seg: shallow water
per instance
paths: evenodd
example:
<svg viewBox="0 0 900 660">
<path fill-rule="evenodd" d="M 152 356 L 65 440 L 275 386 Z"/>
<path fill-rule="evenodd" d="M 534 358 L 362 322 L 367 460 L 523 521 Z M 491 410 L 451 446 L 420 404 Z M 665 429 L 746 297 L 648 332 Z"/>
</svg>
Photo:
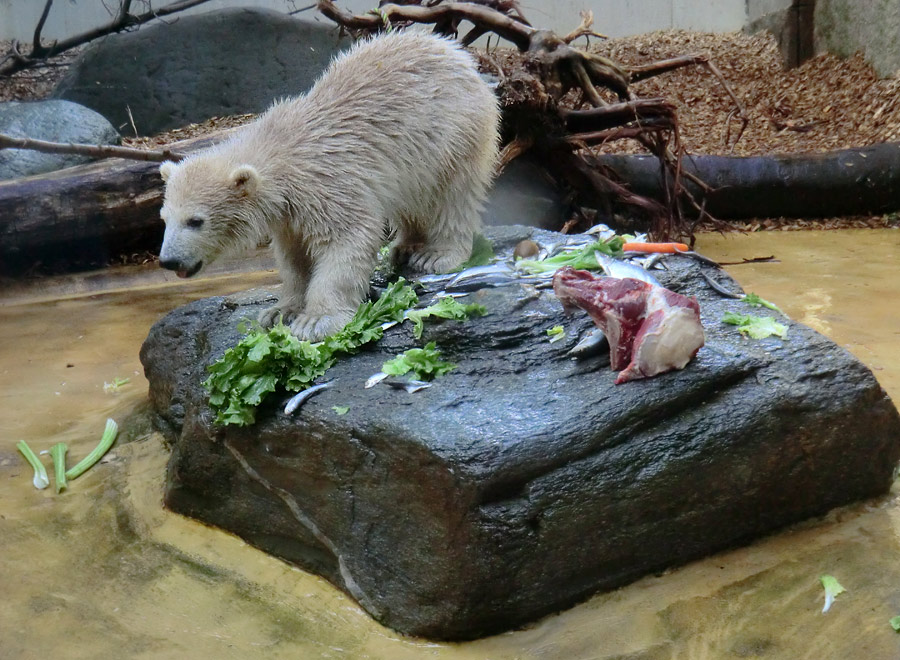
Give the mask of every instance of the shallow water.
<svg viewBox="0 0 900 660">
<path fill-rule="evenodd" d="M 0 658 L 327 658 L 556 659 L 881 658 L 900 658 L 900 637 L 887 622 L 900 612 L 900 505 L 896 494 L 836 511 L 734 551 L 722 553 L 594 598 L 523 630 L 465 644 L 439 644 L 402 637 L 374 623 L 355 603 L 324 581 L 267 556 L 230 535 L 163 510 L 161 502 L 166 453 L 159 436 L 140 424 L 147 390 L 137 350 L 153 322 L 175 306 L 202 297 L 274 282 L 271 270 L 182 283 L 160 269 L 132 268 L 8 289 L 0 298 L 0 596 Z M 900 231 L 859 231 L 702 236 L 697 249 L 723 262 L 773 255 L 778 262 L 730 266 L 729 270 L 745 288 L 778 304 L 785 312 L 831 337 L 864 361 L 895 400 L 900 400 Z M 105 461 L 75 481 L 61 495 L 31 488 L 31 471 L 14 448 L 22 438 L 39 451 L 60 440 L 70 444 L 70 463 L 84 456 L 99 439 L 106 417 L 132 422 Z M 834 574 L 846 589 L 826 615 L 821 613 L 823 594 L 817 578 L 823 573 Z M 132 379 L 116 393 L 104 393 L 103 384 L 117 377 Z"/>
</svg>

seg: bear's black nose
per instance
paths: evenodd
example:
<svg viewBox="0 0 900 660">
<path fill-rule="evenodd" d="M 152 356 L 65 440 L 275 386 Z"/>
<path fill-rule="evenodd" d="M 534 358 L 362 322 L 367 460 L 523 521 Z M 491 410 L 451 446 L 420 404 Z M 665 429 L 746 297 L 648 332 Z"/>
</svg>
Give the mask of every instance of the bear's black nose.
<svg viewBox="0 0 900 660">
<path fill-rule="evenodd" d="M 160 260 L 160 266 L 166 269 L 176 271 L 182 269 L 181 263 L 177 260 L 170 259 L 168 260 Z"/>
</svg>

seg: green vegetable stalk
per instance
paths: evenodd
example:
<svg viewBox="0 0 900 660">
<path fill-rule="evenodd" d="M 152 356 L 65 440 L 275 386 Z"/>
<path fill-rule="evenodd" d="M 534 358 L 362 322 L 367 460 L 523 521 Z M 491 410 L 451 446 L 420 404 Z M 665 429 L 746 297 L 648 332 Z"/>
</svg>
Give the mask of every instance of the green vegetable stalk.
<svg viewBox="0 0 900 660">
<path fill-rule="evenodd" d="M 110 448 L 115 441 L 118 433 L 118 427 L 115 421 L 111 419 L 107 419 L 106 426 L 99 443 L 90 453 L 90 454 L 64 473 L 65 479 L 71 480 L 77 478 L 97 463 Z"/>
<path fill-rule="evenodd" d="M 49 479 L 45 467 L 39 459 L 24 440 L 17 443 L 17 447 L 24 457 L 34 470 L 33 483 L 35 488 L 42 489 L 49 487 Z"/>
<path fill-rule="evenodd" d="M 776 311 L 785 316 L 784 312 L 775 304 L 762 298 L 754 293 L 748 293 L 739 300 L 753 307 L 765 307 Z"/>
<path fill-rule="evenodd" d="M 67 487 L 67 481 L 65 465 L 65 459 L 68 448 L 65 443 L 60 442 L 52 446 L 50 450 L 50 454 L 52 458 L 54 467 L 55 485 L 56 492 L 59 493 Z"/>
<path fill-rule="evenodd" d="M 614 257 L 621 257 L 623 253 L 624 238 L 616 235 L 606 240 L 601 240 L 591 244 L 579 250 L 564 253 L 540 261 L 532 260 L 522 260 L 518 262 L 517 267 L 533 274 L 554 271 L 565 266 L 570 266 L 576 269 L 585 270 L 596 270 L 601 268 L 594 253 L 599 252 Z"/>
</svg>

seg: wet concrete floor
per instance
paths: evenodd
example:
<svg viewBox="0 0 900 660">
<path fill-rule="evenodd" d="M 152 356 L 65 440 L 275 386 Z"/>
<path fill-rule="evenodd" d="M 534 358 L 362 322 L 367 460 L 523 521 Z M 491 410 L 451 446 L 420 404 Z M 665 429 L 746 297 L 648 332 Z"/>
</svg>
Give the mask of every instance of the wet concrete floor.
<svg viewBox="0 0 900 660">
<path fill-rule="evenodd" d="M 230 276 L 221 271 L 202 281 L 182 282 L 158 269 L 126 268 L 5 289 L 0 299 L 0 658 L 373 658 L 637 660 L 747 658 L 900 658 L 900 637 L 888 623 L 900 610 L 900 502 L 896 494 L 845 508 L 761 540 L 748 547 L 725 552 L 605 594 L 519 631 L 464 644 L 435 643 L 402 637 L 374 623 L 354 602 L 324 581 L 267 556 L 230 535 L 166 511 L 160 506 L 167 450 L 145 422 L 146 389 L 137 352 L 152 323 L 174 307 L 200 297 L 231 292 L 277 281 L 271 269 Z M 900 231 L 855 231 L 703 235 L 697 249 L 723 262 L 774 255 L 778 262 L 728 266 L 740 283 L 841 344 L 867 364 L 896 402 L 900 395 Z M 64 440 L 74 462 L 95 446 L 108 416 L 127 427 L 107 458 L 60 494 L 31 487 L 31 471 L 14 449 L 23 438 L 37 451 Z M 834 574 L 847 590 L 824 615 L 820 574 Z M 103 384 L 117 378 L 131 378 L 118 392 L 104 392 Z"/>
</svg>

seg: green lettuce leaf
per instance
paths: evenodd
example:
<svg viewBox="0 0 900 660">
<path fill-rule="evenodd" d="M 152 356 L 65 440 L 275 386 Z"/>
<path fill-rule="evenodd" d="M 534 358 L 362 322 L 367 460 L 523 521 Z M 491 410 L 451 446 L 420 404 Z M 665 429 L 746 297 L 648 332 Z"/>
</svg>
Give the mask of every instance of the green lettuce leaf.
<svg viewBox="0 0 900 660">
<path fill-rule="evenodd" d="M 405 318 L 414 322 L 413 333 L 416 338 L 420 338 L 423 331 L 425 318 L 434 317 L 463 321 L 474 315 L 483 316 L 487 314 L 487 309 L 482 305 L 476 303 L 466 304 L 459 303 L 454 297 L 441 297 L 438 302 L 422 309 L 413 309 L 405 312 Z"/>
<path fill-rule="evenodd" d="M 825 591 L 825 602 L 822 613 L 824 613 L 828 611 L 838 595 L 846 591 L 834 577 L 830 575 L 821 575 L 820 579 Z"/>
<path fill-rule="evenodd" d="M 458 270 L 488 265 L 492 262 L 495 256 L 492 243 L 482 234 L 476 234 L 473 239 L 473 246 L 470 256 L 461 266 Z"/>
<path fill-rule="evenodd" d="M 785 340 L 788 328 L 771 317 L 760 317 L 749 315 L 738 314 L 731 312 L 726 312 L 722 319 L 723 322 L 729 324 L 737 326 L 741 333 L 755 339 L 760 339 L 775 335 Z"/>
<path fill-rule="evenodd" d="M 349 323 L 340 331 L 315 344 L 299 340 L 291 334 L 289 328 L 280 322 L 268 331 L 264 331 L 257 325 L 243 326 L 246 335 L 217 361 L 208 367 L 209 376 L 203 384 L 209 393 L 209 403 L 216 416 L 216 423 L 223 425 L 249 425 L 255 422 L 256 409 L 269 395 L 280 387 L 293 392 L 305 390 L 335 363 L 339 356 L 356 352 L 362 345 L 379 340 L 383 336 L 382 323 L 402 321 L 407 310 L 419 301 L 412 288 L 402 278 L 389 286 L 377 301 L 362 303 Z"/>
<path fill-rule="evenodd" d="M 381 370 L 384 373 L 395 376 L 399 376 L 412 372 L 415 379 L 420 380 L 430 380 L 443 375 L 455 369 L 456 365 L 440 360 L 440 353 L 436 348 L 435 342 L 430 342 L 423 348 L 410 349 L 383 364 Z"/>
<path fill-rule="evenodd" d="M 564 339 L 565 333 L 563 326 L 557 325 L 553 327 L 546 330 L 546 333 L 550 339 L 549 338 L 549 342 L 552 343 Z"/>
<path fill-rule="evenodd" d="M 740 301 L 755 307 L 765 307 L 776 311 L 785 316 L 784 312 L 775 304 L 762 298 L 754 293 L 749 293 L 739 299 Z"/>
</svg>

